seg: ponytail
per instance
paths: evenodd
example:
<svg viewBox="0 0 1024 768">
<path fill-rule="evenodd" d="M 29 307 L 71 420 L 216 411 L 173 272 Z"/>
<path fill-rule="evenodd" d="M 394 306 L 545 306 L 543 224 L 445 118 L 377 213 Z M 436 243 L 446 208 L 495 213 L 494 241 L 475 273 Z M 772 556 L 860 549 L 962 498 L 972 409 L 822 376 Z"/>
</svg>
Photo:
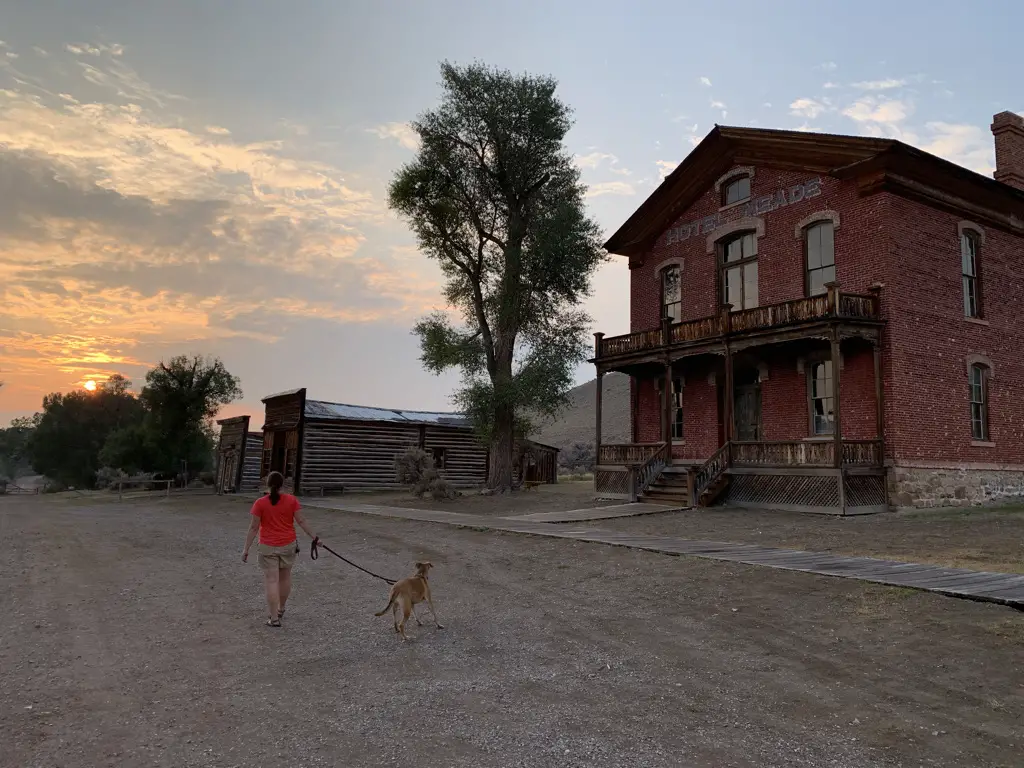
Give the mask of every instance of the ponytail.
<svg viewBox="0 0 1024 768">
<path fill-rule="evenodd" d="M 280 499 L 280 490 L 284 482 L 284 478 L 280 472 L 274 471 L 269 474 L 267 482 L 271 504 L 276 505 Z"/>
</svg>

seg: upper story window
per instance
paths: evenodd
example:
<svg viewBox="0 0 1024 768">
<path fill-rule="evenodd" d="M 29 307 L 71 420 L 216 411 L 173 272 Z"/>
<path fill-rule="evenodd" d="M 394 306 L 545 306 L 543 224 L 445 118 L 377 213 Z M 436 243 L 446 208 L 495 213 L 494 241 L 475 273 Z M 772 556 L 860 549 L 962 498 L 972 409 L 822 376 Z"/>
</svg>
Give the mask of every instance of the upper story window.
<svg viewBox="0 0 1024 768">
<path fill-rule="evenodd" d="M 960 242 L 961 246 L 963 298 L 965 316 L 971 318 L 981 318 L 981 299 L 979 278 L 980 238 L 977 232 L 970 230 L 964 230 L 961 234 Z"/>
<path fill-rule="evenodd" d="M 969 380 L 972 438 L 977 441 L 989 441 L 988 409 L 988 390 L 989 370 L 985 365 L 976 363 L 969 366 Z"/>
<path fill-rule="evenodd" d="M 722 242 L 720 246 L 721 284 L 723 288 L 723 302 L 732 305 L 732 310 L 737 311 L 758 307 L 758 284 L 757 239 L 755 232 L 745 232 Z"/>
<path fill-rule="evenodd" d="M 832 221 L 821 221 L 807 227 L 804 231 L 804 237 L 806 260 L 806 280 L 807 296 L 821 295 L 827 292 L 826 285 L 836 280 L 835 263 L 834 232 L 834 225 Z"/>
<path fill-rule="evenodd" d="M 662 312 L 662 318 L 667 318 L 673 323 L 682 322 L 681 295 L 681 269 L 679 265 L 670 265 L 661 270 Z"/>
<path fill-rule="evenodd" d="M 751 192 L 751 178 L 747 175 L 741 175 L 727 182 L 722 188 L 722 205 L 725 206 L 744 201 L 750 198 Z"/>
<path fill-rule="evenodd" d="M 823 360 L 812 364 L 809 369 L 809 395 L 811 430 L 812 435 L 830 435 L 834 433 L 833 369 L 831 360 Z"/>
</svg>

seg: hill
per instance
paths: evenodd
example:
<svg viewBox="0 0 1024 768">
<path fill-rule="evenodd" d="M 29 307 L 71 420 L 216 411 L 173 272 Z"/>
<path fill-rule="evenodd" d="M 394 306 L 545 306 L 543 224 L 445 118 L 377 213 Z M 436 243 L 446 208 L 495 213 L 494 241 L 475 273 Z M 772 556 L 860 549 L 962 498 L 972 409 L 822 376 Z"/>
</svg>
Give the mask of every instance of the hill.
<svg viewBox="0 0 1024 768">
<path fill-rule="evenodd" d="M 531 437 L 540 442 L 566 450 L 576 443 L 593 444 L 595 436 L 595 379 L 585 383 L 571 390 L 569 394 L 570 405 L 555 419 L 540 423 Z M 631 430 L 630 425 L 629 377 L 623 374 L 611 373 L 603 377 L 603 432 L 602 441 L 606 443 L 629 442 Z"/>
</svg>

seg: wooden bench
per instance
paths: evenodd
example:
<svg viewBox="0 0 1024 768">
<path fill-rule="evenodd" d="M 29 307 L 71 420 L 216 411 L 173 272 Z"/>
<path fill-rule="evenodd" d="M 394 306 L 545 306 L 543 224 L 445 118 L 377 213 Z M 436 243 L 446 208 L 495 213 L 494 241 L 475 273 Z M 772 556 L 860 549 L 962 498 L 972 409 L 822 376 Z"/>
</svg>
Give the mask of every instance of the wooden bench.
<svg viewBox="0 0 1024 768">
<path fill-rule="evenodd" d="M 302 489 L 304 494 L 308 494 L 314 491 L 319 491 L 319 495 L 323 497 L 327 491 L 336 491 L 340 493 L 344 493 L 345 487 L 343 484 L 320 484 L 322 485 L 303 486 Z"/>
</svg>

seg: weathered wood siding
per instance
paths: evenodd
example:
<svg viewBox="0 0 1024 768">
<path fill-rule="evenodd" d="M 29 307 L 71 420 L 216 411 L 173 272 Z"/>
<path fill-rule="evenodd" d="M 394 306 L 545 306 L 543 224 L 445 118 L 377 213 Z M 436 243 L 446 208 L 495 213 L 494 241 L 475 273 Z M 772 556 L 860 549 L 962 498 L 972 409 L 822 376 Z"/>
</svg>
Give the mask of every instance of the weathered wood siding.
<svg viewBox="0 0 1024 768">
<path fill-rule="evenodd" d="M 247 433 L 241 482 L 239 491 L 256 491 L 260 485 L 260 472 L 263 444 L 263 435 L 260 431 Z"/>
<path fill-rule="evenodd" d="M 218 493 L 238 491 L 240 468 L 243 457 L 249 420 L 249 416 L 240 416 L 217 421 L 221 428 L 217 451 L 217 466 L 215 474 L 216 489 Z"/>
<path fill-rule="evenodd" d="M 303 462 L 301 478 L 303 490 L 317 488 L 355 490 L 388 490 L 401 488 L 395 477 L 395 457 L 409 447 L 417 447 L 419 440 L 419 426 L 379 421 L 322 421 L 308 420 L 305 424 L 303 444 Z"/>
<path fill-rule="evenodd" d="M 383 421 L 306 420 L 304 429 L 301 483 L 303 491 L 328 490 L 397 490 L 402 488 L 395 478 L 395 459 L 405 449 L 421 446 L 430 453 L 436 448 L 445 450 L 445 466 L 441 473 L 457 486 L 466 487 L 481 485 L 486 481 L 487 453 L 469 430 L 441 426 L 395 423 Z"/>
<path fill-rule="evenodd" d="M 440 426 L 426 425 L 424 432 L 424 449 L 431 453 L 436 449 L 443 449 L 445 456 L 444 467 L 440 473 L 457 487 L 470 487 L 482 485 L 486 482 L 488 457 L 487 450 L 471 430 Z"/>
<path fill-rule="evenodd" d="M 303 390 L 296 393 L 265 400 L 265 411 L 264 432 L 282 430 L 297 429 L 301 418 L 305 394 Z"/>
</svg>

